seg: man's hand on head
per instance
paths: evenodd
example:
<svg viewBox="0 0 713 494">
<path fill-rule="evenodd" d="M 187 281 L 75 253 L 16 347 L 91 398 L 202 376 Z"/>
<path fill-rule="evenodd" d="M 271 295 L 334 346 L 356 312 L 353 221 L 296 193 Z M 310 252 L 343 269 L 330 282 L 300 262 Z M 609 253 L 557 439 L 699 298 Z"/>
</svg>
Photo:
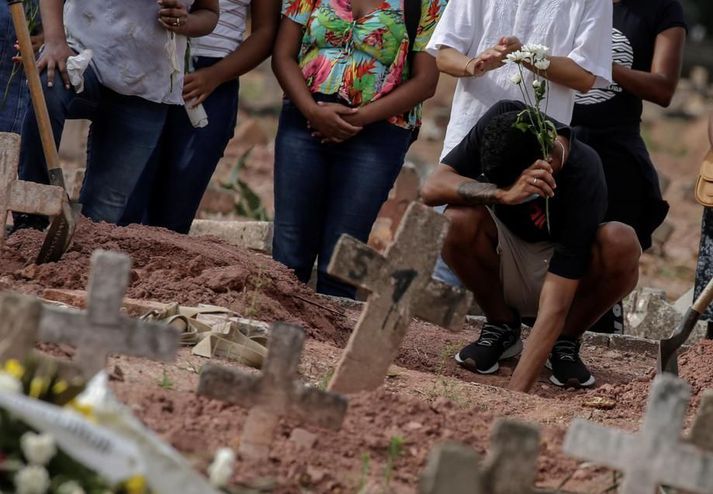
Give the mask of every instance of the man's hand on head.
<svg viewBox="0 0 713 494">
<path fill-rule="evenodd" d="M 531 166 L 525 170 L 513 185 L 503 190 L 500 199 L 501 203 L 505 205 L 517 205 L 522 204 L 528 201 L 535 195 L 545 198 L 549 198 L 554 197 L 556 185 L 551 164 L 543 160 L 538 160 Z"/>
</svg>

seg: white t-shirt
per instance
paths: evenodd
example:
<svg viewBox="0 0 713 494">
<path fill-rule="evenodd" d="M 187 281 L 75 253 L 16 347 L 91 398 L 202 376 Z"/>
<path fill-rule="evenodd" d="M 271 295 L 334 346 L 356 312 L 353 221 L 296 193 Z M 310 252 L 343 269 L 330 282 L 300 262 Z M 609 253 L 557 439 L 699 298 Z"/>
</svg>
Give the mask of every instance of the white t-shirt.
<svg viewBox="0 0 713 494">
<path fill-rule="evenodd" d="M 67 0 L 64 5 L 64 22 L 69 46 L 78 52 L 91 48 L 93 54 L 91 64 L 100 82 L 111 90 L 123 95 L 137 96 L 155 103 L 183 105 L 182 94 L 185 52 L 187 41 L 186 36 L 176 35 L 171 39 L 170 33 L 158 23 L 159 3 L 145 0 L 122 0 L 110 3 L 94 0 Z M 195 0 L 183 0 L 189 9 Z"/>
<path fill-rule="evenodd" d="M 611 0 L 450 0 L 427 48 L 428 52 L 435 56 L 441 47 L 450 47 L 472 58 L 496 44 L 504 36 L 516 36 L 524 44 L 531 43 L 544 44 L 550 48 L 550 55 L 568 57 L 598 78 L 594 87 L 608 87 L 611 80 L 612 53 L 611 40 L 613 9 Z M 523 100 L 520 90 L 509 78 L 518 70 L 513 66 L 505 66 L 478 78 L 462 78 L 458 81 L 441 158 L 457 145 L 491 106 L 503 99 Z M 561 85 L 550 84 L 546 113 L 563 123 L 570 124 L 576 92 Z M 526 87 L 530 88 L 533 74 L 526 70 Z"/>
<path fill-rule="evenodd" d="M 222 58 L 234 52 L 241 45 L 246 29 L 246 23 L 251 0 L 219 0 L 220 12 L 219 21 L 213 33 L 202 37 L 191 39 L 191 56 Z"/>
</svg>

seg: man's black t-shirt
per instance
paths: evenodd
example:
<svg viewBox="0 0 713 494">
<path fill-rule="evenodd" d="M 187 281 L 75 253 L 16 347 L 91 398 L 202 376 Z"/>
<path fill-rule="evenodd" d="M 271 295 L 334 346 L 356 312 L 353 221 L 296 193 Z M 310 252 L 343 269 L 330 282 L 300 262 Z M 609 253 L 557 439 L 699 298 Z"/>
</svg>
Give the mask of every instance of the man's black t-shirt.
<svg viewBox="0 0 713 494">
<path fill-rule="evenodd" d="M 613 30 L 613 62 L 634 70 L 649 72 L 652 64 L 657 36 L 662 32 L 673 27 L 686 27 L 683 10 L 679 0 L 624 0 L 614 5 Z M 626 91 L 615 83 L 605 89 L 594 89 L 585 94 L 578 95 L 571 125 L 601 128 L 611 127 L 614 122 L 617 126 L 639 127 L 643 107 L 641 98 Z"/>
<path fill-rule="evenodd" d="M 559 134 L 569 137 L 571 147 L 568 160 L 555 178 L 557 185 L 554 198 L 549 199 L 550 229 L 548 233 L 545 199 L 539 198 L 517 206 L 495 205 L 495 215 L 516 235 L 526 242 L 550 241 L 554 243 L 554 254 L 550 262 L 549 272 L 570 279 L 580 279 L 585 273 L 591 257 L 591 249 L 598 227 L 602 223 L 607 207 L 607 194 L 605 180 L 600 159 L 595 151 L 572 136 L 569 128 L 551 119 L 555 123 Z M 515 101 L 501 101 L 492 107 L 479 121 L 459 145 L 443 159 L 443 163 L 454 168 L 461 176 L 483 181 L 480 149 L 484 131 L 491 119 L 500 114 L 525 109 L 525 104 Z"/>
</svg>

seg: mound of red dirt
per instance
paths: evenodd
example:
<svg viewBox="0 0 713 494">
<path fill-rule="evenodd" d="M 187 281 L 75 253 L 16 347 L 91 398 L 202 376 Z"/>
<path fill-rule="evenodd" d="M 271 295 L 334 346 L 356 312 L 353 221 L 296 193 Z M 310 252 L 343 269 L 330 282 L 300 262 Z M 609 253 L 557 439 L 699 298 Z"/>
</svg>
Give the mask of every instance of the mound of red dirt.
<svg viewBox="0 0 713 494">
<path fill-rule="evenodd" d="M 46 288 L 85 289 L 89 273 L 91 254 L 98 249 L 124 252 L 134 260 L 127 297 L 179 303 L 183 305 L 212 304 L 227 307 L 244 316 L 269 322 L 278 321 L 291 322 L 303 326 L 310 337 L 343 346 L 352 328 L 337 306 L 320 298 L 298 281 L 288 269 L 266 256 L 231 246 L 215 238 L 179 235 L 166 230 L 141 226 L 121 227 L 81 220 L 72 246 L 60 262 L 36 266 L 34 262 L 45 235 L 36 231 L 21 231 L 11 236 L 0 256 L 0 288 L 40 295 Z"/>
</svg>

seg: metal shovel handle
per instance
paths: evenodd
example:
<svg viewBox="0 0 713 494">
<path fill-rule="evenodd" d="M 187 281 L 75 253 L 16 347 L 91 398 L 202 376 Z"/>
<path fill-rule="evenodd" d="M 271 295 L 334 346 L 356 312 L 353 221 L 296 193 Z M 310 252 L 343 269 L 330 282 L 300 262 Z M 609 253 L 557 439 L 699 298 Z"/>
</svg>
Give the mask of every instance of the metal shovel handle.
<svg viewBox="0 0 713 494">
<path fill-rule="evenodd" d="M 42 145 L 47 165 L 51 185 L 61 186 L 65 188 L 63 176 L 61 172 L 60 160 L 51 125 L 49 115 L 35 58 L 22 0 L 7 0 L 19 45 L 24 69 L 30 92 L 32 102 L 38 125 Z"/>
</svg>

